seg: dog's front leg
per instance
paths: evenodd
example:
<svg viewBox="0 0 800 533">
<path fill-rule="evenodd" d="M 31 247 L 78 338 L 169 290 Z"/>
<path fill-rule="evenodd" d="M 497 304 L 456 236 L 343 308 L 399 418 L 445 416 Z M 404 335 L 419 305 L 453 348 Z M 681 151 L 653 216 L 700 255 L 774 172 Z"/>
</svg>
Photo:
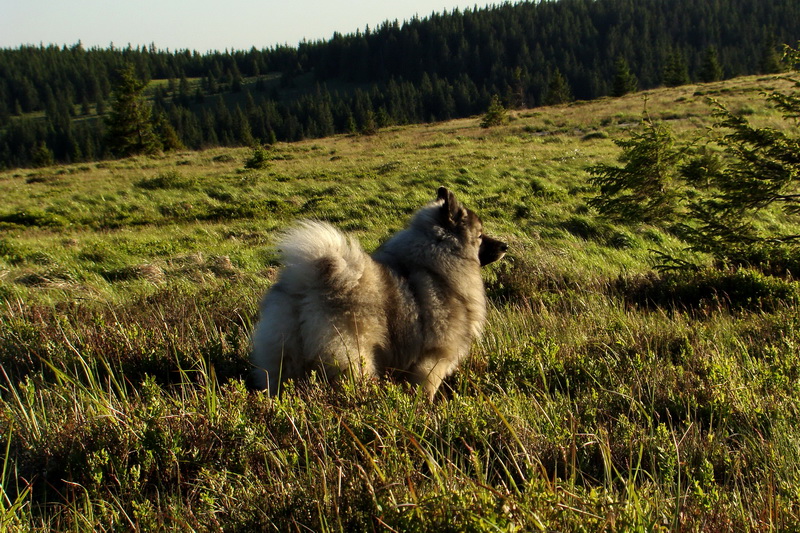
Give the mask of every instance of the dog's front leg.
<svg viewBox="0 0 800 533">
<path fill-rule="evenodd" d="M 421 386 L 430 400 L 434 399 L 435 395 L 443 380 L 451 373 L 454 366 L 452 359 L 446 356 L 448 355 L 440 351 L 436 351 L 425 356 L 411 369 L 412 375 L 412 381 L 419 386 Z"/>
</svg>

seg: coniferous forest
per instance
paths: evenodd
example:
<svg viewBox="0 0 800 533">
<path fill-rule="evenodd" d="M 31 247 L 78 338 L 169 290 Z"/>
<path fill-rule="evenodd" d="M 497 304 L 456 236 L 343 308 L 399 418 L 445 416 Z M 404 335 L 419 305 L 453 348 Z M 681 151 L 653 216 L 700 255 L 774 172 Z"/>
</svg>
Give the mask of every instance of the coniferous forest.
<svg viewBox="0 0 800 533">
<path fill-rule="evenodd" d="M 386 125 L 444 120 L 483 113 L 496 95 L 506 107 L 517 108 L 560 103 L 569 99 L 589 99 L 659 86 L 708 81 L 740 75 L 775 72 L 779 67 L 781 44 L 800 41 L 800 3 L 791 0 L 560 0 L 511 4 L 442 13 L 333 36 L 327 40 L 256 50 L 200 53 L 187 50 L 161 50 L 157 46 L 90 48 L 77 43 L 71 46 L 39 45 L 0 50 L 0 168 L 97 160 L 117 155 L 108 134 L 123 72 L 131 72 L 142 82 L 142 96 L 149 104 L 152 127 L 160 149 L 247 145 L 327 136 L 336 133 L 368 133 Z"/>
</svg>

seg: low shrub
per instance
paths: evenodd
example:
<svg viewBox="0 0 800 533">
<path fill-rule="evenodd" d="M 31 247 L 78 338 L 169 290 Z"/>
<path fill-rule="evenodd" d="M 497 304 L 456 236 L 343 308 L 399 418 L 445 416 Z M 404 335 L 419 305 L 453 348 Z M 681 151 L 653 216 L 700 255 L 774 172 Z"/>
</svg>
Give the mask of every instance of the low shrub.
<svg viewBox="0 0 800 533">
<path fill-rule="evenodd" d="M 693 309 L 710 306 L 741 310 L 753 310 L 772 311 L 782 306 L 796 304 L 800 298 L 800 291 L 796 282 L 768 275 L 749 268 L 740 268 L 726 271 L 714 269 L 707 269 L 694 272 L 669 272 L 661 274 L 650 273 L 629 278 L 620 277 L 617 281 L 611 284 L 612 290 L 628 302 L 645 307 L 662 307 L 682 309 Z"/>
<path fill-rule="evenodd" d="M 4 223 L 10 225 L 30 227 L 59 227 L 66 226 L 68 223 L 64 218 L 52 213 L 43 210 L 32 208 L 34 209 L 20 210 L 5 214 L 0 214 L 0 226 Z"/>
<path fill-rule="evenodd" d="M 135 183 L 135 186 L 146 190 L 169 189 L 177 189 L 181 190 L 192 189 L 197 185 L 196 179 L 183 177 L 180 173 L 175 170 L 168 170 L 152 178 L 145 178 Z"/>
<path fill-rule="evenodd" d="M 769 275 L 784 277 L 789 277 L 800 273 L 800 246 L 789 244 L 783 244 L 760 243 L 728 247 L 724 260 L 729 264 L 738 267 L 749 267 Z"/>
<path fill-rule="evenodd" d="M 586 240 L 596 240 L 605 241 L 612 237 L 614 233 L 611 225 L 590 217 L 576 215 L 571 217 L 565 221 L 561 223 L 561 227 L 576 237 Z"/>
<path fill-rule="evenodd" d="M 251 156 L 245 162 L 244 166 L 248 169 L 263 169 L 269 166 L 271 158 L 266 149 L 260 146 L 254 148 Z"/>
</svg>

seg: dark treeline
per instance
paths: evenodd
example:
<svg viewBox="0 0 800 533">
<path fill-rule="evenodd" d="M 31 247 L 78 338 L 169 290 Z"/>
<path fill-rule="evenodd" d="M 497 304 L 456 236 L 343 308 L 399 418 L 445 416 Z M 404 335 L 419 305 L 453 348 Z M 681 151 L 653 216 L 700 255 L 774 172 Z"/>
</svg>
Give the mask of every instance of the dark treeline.
<svg viewBox="0 0 800 533">
<path fill-rule="evenodd" d="M 475 115 L 485 110 L 493 95 L 499 95 L 507 107 L 529 107 L 557 102 L 568 96 L 584 100 L 616 93 L 620 67 L 634 75 L 640 89 L 747 74 L 774 72 L 778 67 L 780 45 L 800 40 L 800 3 L 795 0 L 564 0 L 510 5 L 437 14 L 400 23 L 390 22 L 348 35 L 335 34 L 331 39 L 259 50 L 215 52 L 171 51 L 150 47 L 102 48 L 31 46 L 0 50 L 0 168 L 98 159 L 110 156 L 102 117 L 108 113 L 117 72 L 130 63 L 142 80 L 164 80 L 149 87 L 155 123 L 167 119 L 188 148 L 288 141 L 343 132 L 369 132 L 386 125 L 439 120 Z M 554 84 L 561 85 L 555 99 Z"/>
</svg>

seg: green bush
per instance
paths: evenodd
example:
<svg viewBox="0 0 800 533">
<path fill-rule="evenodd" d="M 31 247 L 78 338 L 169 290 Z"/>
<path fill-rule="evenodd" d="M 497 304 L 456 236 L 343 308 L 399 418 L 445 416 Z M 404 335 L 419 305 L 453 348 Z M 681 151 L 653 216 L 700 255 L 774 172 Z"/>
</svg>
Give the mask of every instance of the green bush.
<svg viewBox="0 0 800 533">
<path fill-rule="evenodd" d="M 264 147 L 258 146 L 253 149 L 251 156 L 245 161 L 244 167 L 248 169 L 264 169 L 269 166 L 271 158 L 267 150 Z"/>
<path fill-rule="evenodd" d="M 601 139 L 605 139 L 609 138 L 609 134 L 604 131 L 594 131 L 586 134 L 582 137 L 582 141 L 587 141 Z"/>
<path fill-rule="evenodd" d="M 145 178 L 135 183 L 136 187 L 148 190 L 169 189 L 186 190 L 195 188 L 197 185 L 197 180 L 194 178 L 189 178 L 183 177 L 177 170 L 167 170 L 152 178 Z"/>
<path fill-rule="evenodd" d="M 44 210 L 33 208 L 32 209 L 20 210 L 5 214 L 0 215 L 0 224 L 4 223 L 14 225 L 32 227 L 36 226 L 41 227 L 59 227 L 66 226 L 68 223 L 64 218 Z"/>
<path fill-rule="evenodd" d="M 560 225 L 571 234 L 585 240 L 606 240 L 612 236 L 612 227 L 605 222 L 588 217 L 576 215 L 569 218 Z"/>
<path fill-rule="evenodd" d="M 772 311 L 783 306 L 796 304 L 800 299 L 800 289 L 797 283 L 765 274 L 752 269 L 739 268 L 734 270 L 724 271 L 709 269 L 694 272 L 686 271 L 669 272 L 662 274 L 651 273 L 630 278 L 620 278 L 612 284 L 612 291 L 622 296 L 626 301 L 645 307 L 660 307 L 680 309 L 695 309 L 703 307 L 719 307 L 737 310 L 753 310 Z"/>
</svg>

